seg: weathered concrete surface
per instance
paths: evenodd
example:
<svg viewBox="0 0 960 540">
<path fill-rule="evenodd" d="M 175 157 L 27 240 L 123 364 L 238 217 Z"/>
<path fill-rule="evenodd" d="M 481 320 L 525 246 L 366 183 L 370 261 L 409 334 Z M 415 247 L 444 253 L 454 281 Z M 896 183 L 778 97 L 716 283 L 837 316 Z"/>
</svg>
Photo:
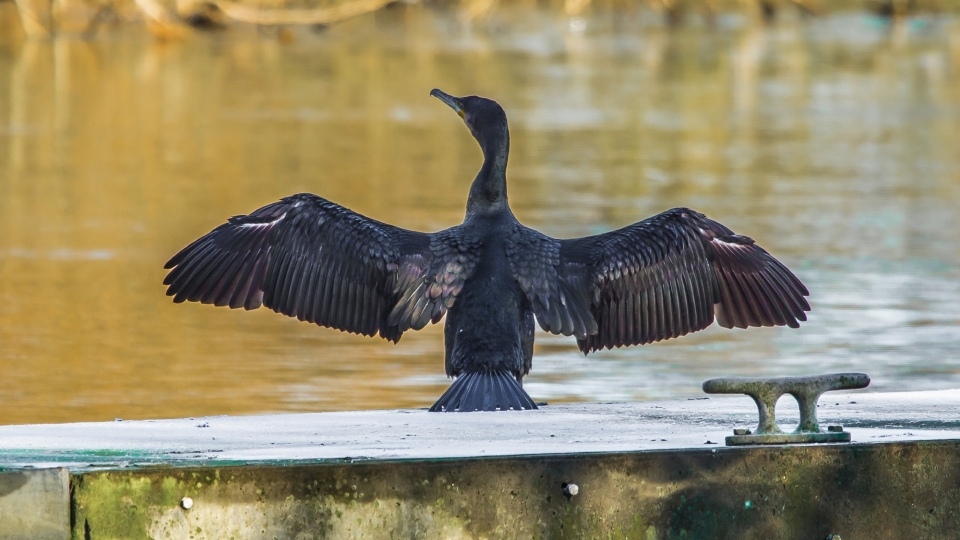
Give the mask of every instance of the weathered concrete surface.
<svg viewBox="0 0 960 540">
<path fill-rule="evenodd" d="M 295 539 L 563 539 L 776 539 L 821 540 L 834 533 L 845 539 L 956 539 L 960 526 L 960 448 L 956 442 L 857 445 L 696 449 L 692 451 L 570 456 L 546 456 L 281 467 L 232 467 L 86 473 L 76 481 L 74 538 Z M 580 485 L 577 497 L 564 497 L 560 486 L 570 482 Z M 178 506 L 184 495 L 194 500 L 190 511 Z"/>
<path fill-rule="evenodd" d="M 736 428 L 754 428 L 757 423 L 756 406 L 748 396 L 663 402 L 551 405 L 535 411 L 451 414 L 429 413 L 423 410 L 407 410 L 198 418 L 192 419 L 0 427 L 0 470 L 30 467 L 67 466 L 73 471 L 105 467 L 128 468 L 154 464 L 175 465 L 200 464 L 215 466 L 244 463 L 321 462 L 349 459 L 421 459 L 600 452 L 660 451 L 699 448 L 722 442 Z M 895 393 L 831 393 L 822 397 L 818 414 L 822 425 L 841 424 L 852 434 L 854 443 L 948 439 L 960 439 L 960 390 L 929 392 Z M 792 398 L 786 397 L 777 413 L 785 429 L 798 422 L 798 408 Z"/>
<path fill-rule="evenodd" d="M 69 475 L 65 469 L 47 469 L 42 471 L 0 472 L 0 539 L 11 540 L 64 540 L 70 537 L 69 504 L 70 500 L 69 485 Z"/>
<path fill-rule="evenodd" d="M 63 516 L 69 511 L 72 538 L 79 540 L 144 538 L 169 539 L 369 539 L 622 538 L 648 540 L 749 538 L 819 540 L 833 533 L 845 539 L 958 538 L 960 517 L 960 390 L 893 394 L 826 394 L 817 411 L 823 425 L 841 424 L 854 435 L 852 444 L 724 448 L 721 440 L 735 428 L 756 425 L 756 407 L 748 396 L 653 403 L 560 405 L 524 412 L 440 414 L 417 411 L 386 411 L 0 427 L 0 475 L 11 471 L 26 479 L 61 465 L 70 471 L 71 499 L 60 508 Z M 777 416 L 786 424 L 798 422 L 797 407 L 790 398 Z M 580 493 L 571 499 L 562 494 L 563 483 L 577 483 Z M 20 501 L 11 515 L 22 515 L 33 501 Z M 180 505 L 185 496 L 193 500 L 189 510 Z"/>
</svg>

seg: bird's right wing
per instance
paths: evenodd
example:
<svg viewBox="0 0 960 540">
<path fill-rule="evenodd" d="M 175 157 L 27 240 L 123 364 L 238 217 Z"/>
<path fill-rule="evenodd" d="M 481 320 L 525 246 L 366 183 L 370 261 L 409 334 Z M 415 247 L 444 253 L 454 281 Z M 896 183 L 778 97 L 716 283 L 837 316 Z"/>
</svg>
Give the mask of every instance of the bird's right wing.
<svg viewBox="0 0 960 540">
<path fill-rule="evenodd" d="M 184 248 L 164 266 L 171 270 L 163 281 L 175 302 L 192 301 L 234 308 L 256 309 L 262 305 L 289 316 L 339 330 L 398 341 L 405 330 L 422 328 L 429 322 L 437 323 L 451 306 L 475 266 L 479 242 L 456 227 L 428 235 L 377 222 L 312 194 L 297 194 L 261 208 L 248 215 L 237 216 Z"/>
</svg>

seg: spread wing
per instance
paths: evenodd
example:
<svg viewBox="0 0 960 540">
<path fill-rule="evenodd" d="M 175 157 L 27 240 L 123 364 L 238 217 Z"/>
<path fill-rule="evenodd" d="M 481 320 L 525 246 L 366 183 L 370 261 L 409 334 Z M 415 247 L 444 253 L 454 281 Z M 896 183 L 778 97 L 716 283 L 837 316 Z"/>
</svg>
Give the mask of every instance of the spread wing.
<svg viewBox="0 0 960 540">
<path fill-rule="evenodd" d="M 590 300 L 592 293 L 592 284 L 585 272 L 573 270 L 570 261 L 561 262 L 561 242 L 517 223 L 507 239 L 506 253 L 513 274 L 527 298 L 539 324 L 545 331 L 569 336 L 574 335 L 580 340 L 598 332 L 597 322 L 590 310 Z"/>
<path fill-rule="evenodd" d="M 606 348 L 643 344 L 679 336 L 706 328 L 716 319 L 723 327 L 782 326 L 798 327 L 810 308 L 805 298 L 809 293 L 798 277 L 749 238 L 737 235 L 723 225 L 689 209 L 678 207 L 621 229 L 600 235 L 568 240 L 541 239 L 538 244 L 549 248 L 524 252 L 525 263 L 516 265 L 515 275 L 531 303 L 540 324 L 547 331 L 577 336 L 580 349 L 585 353 Z M 571 333 L 563 322 L 568 312 L 575 322 L 585 309 L 593 319 L 579 327 L 574 321 Z"/>
<path fill-rule="evenodd" d="M 163 281 L 175 302 L 191 301 L 250 310 L 264 305 L 276 312 L 331 328 L 398 341 L 405 330 L 422 328 L 429 322 L 437 323 L 452 305 L 475 263 L 479 242 L 454 228 L 428 235 L 377 222 L 312 194 L 297 194 L 261 208 L 247 215 L 237 216 L 184 248 L 164 266 L 171 270 Z"/>
</svg>

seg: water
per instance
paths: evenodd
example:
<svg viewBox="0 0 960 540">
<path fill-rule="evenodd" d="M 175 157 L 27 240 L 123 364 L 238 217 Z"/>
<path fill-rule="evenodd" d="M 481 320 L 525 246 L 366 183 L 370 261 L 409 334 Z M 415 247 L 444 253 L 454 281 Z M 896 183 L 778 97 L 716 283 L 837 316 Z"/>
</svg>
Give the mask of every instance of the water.
<svg viewBox="0 0 960 540">
<path fill-rule="evenodd" d="M 604 232 L 674 206 L 694 207 L 757 241 L 792 268 L 812 290 L 810 321 L 798 329 L 709 330 L 660 344 L 580 356 L 572 339 L 538 334 L 534 368 L 525 385 L 533 398 L 553 402 L 697 397 L 702 379 L 725 375 L 782 375 L 845 371 L 867 371 L 876 390 L 960 387 L 960 92 L 960 23 L 951 19 L 911 19 L 895 25 L 860 14 L 784 21 L 767 28 L 734 16 L 721 17 L 716 28 L 666 29 L 651 23 L 647 13 L 598 9 L 583 18 L 515 6 L 472 20 L 463 12 L 411 5 L 355 19 L 318 33 L 299 28 L 286 45 L 269 31 L 197 34 L 182 42 L 161 43 L 135 29 L 113 29 L 90 41 L 29 42 L 0 38 L 0 423 L 18 423 L 429 406 L 444 390 L 441 325 L 406 334 L 399 345 L 324 329 L 274 314 L 172 303 L 164 294 L 162 265 L 175 251 L 225 220 L 297 191 L 314 192 L 376 219 L 428 232 L 461 222 L 468 185 L 480 164 L 480 152 L 459 119 L 427 92 L 432 88 L 491 96 L 505 107 L 513 129 L 508 188 L 518 219 L 557 238 Z"/>
</svg>

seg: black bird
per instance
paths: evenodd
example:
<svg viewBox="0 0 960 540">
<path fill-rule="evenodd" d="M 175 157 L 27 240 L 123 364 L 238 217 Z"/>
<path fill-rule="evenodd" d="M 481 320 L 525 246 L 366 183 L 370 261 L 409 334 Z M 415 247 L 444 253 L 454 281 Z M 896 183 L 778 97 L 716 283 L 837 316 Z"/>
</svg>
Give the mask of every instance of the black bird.
<svg viewBox="0 0 960 540">
<path fill-rule="evenodd" d="M 373 220 L 312 194 L 297 194 L 230 220 L 181 250 L 164 267 L 171 270 L 163 282 L 175 302 L 191 301 L 252 310 L 264 305 L 280 313 L 323 326 L 397 342 L 405 331 L 439 322 L 445 314 L 445 362 L 447 375 L 456 379 L 430 411 L 536 409 L 520 382 L 531 369 L 535 318 L 544 331 L 576 337 L 581 352 L 654 342 L 701 330 L 716 320 L 725 328 L 757 326 L 799 326 L 809 308 L 806 288 L 794 274 L 757 244 L 692 209 L 675 208 L 610 233 L 559 241 L 520 224 L 509 208 L 505 184 L 509 137 L 505 112 L 495 101 L 475 96 L 457 98 L 435 89 L 430 93 L 457 111 L 483 150 L 484 162 L 469 191 L 463 224 L 430 234 L 406 230 Z"/>
</svg>

